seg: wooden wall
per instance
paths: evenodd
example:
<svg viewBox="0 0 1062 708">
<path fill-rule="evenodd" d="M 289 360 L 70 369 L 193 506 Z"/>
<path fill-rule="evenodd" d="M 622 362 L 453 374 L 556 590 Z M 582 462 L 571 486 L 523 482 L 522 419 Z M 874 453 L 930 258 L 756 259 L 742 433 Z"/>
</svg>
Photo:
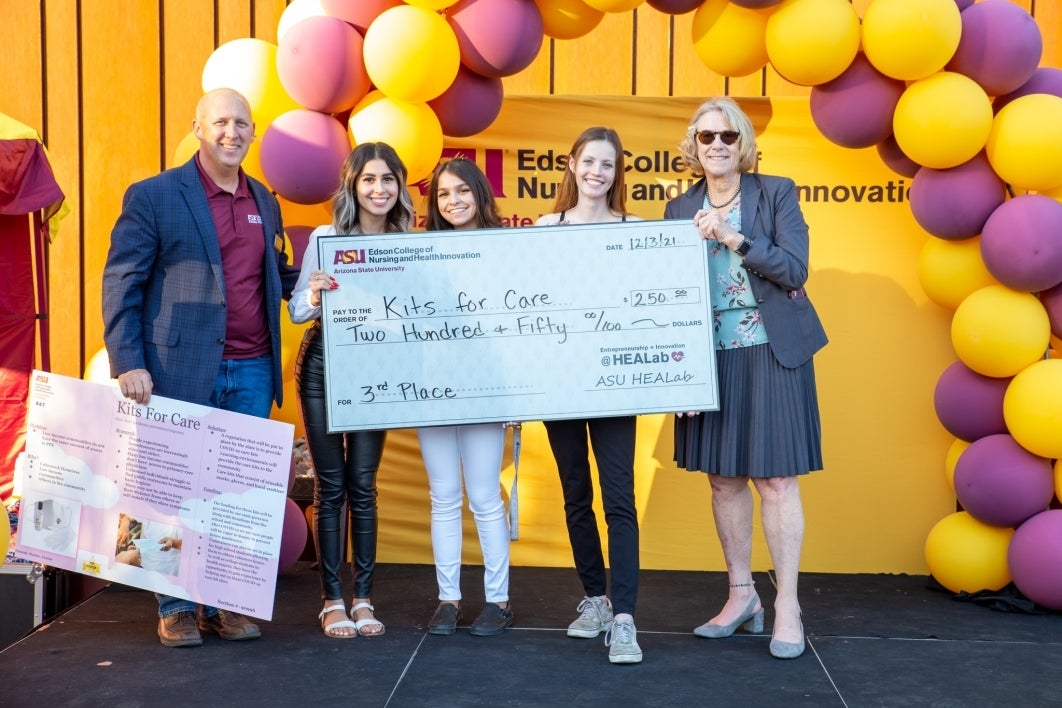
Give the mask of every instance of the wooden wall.
<svg viewBox="0 0 1062 708">
<path fill-rule="evenodd" d="M 50 250 L 51 370 L 79 377 L 89 358 L 101 348 L 100 278 L 109 236 L 126 185 L 167 167 L 178 143 L 189 130 L 204 63 L 216 46 L 237 38 L 253 37 L 276 42 L 276 27 L 287 2 L 277 0 L 1 0 L 0 44 L 4 53 L 0 84 L 0 110 L 40 131 L 71 210 Z M 609 15 L 589 35 L 573 40 L 547 40 L 535 62 L 524 71 L 505 80 L 507 94 L 590 94 L 660 96 L 780 96 L 805 95 L 808 89 L 787 83 L 769 68 L 748 77 L 729 79 L 712 73 L 697 60 L 689 38 L 692 13 L 674 18 L 645 5 L 632 12 Z M 1044 37 L 1043 65 L 1062 66 L 1062 0 L 1014 0 L 1037 19 Z M 860 13 L 870 0 L 852 0 Z"/>
</svg>

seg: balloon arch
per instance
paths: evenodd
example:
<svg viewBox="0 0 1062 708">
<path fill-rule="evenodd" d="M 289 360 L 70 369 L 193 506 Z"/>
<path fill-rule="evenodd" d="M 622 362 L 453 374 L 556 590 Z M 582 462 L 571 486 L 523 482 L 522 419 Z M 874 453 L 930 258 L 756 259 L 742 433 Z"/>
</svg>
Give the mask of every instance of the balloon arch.
<svg viewBox="0 0 1062 708">
<path fill-rule="evenodd" d="M 958 360 L 939 377 L 934 399 L 938 420 L 956 439 L 944 463 L 963 511 L 944 517 L 926 537 L 926 561 L 935 578 L 953 592 L 1000 589 L 1012 581 L 1027 597 L 1049 608 L 1062 609 L 1062 455 L 1062 362 L 1052 350 L 1062 331 L 1062 68 L 1040 67 L 1043 40 L 1033 17 L 1009 0 L 871 0 L 861 17 L 847 0 L 293 0 L 279 19 L 276 44 L 251 38 L 233 40 L 215 49 L 202 70 L 203 90 L 232 86 L 248 97 L 261 137 L 244 165 L 285 200 L 305 206 L 324 203 L 337 186 L 340 167 L 353 144 L 381 140 L 395 146 L 415 182 L 429 175 L 442 154 L 444 137 L 466 137 L 482 132 L 499 116 L 503 98 L 502 77 L 518 73 L 534 61 L 545 38 L 571 39 L 591 33 L 606 13 L 626 13 L 644 3 L 673 16 L 693 11 L 692 38 L 697 57 L 712 71 L 728 77 L 746 76 L 770 64 L 786 81 L 810 87 L 811 119 L 828 140 L 848 149 L 875 146 L 887 167 L 912 180 L 909 201 L 915 221 L 931 235 L 919 258 L 919 279 L 930 300 L 954 312 L 950 334 Z M 187 159 L 196 146 L 189 135 L 178 148 L 176 160 Z"/>
</svg>

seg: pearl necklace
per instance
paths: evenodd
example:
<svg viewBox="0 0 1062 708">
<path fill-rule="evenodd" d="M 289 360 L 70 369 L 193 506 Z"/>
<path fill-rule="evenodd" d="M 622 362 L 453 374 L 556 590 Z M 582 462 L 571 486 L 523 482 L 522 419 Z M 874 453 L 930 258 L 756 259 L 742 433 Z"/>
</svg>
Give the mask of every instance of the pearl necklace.
<svg viewBox="0 0 1062 708">
<path fill-rule="evenodd" d="M 710 194 L 707 185 L 705 190 L 706 200 L 709 206 L 714 209 L 721 209 L 733 203 L 739 195 L 741 191 L 741 186 L 739 181 L 737 189 L 732 196 L 721 204 L 714 204 L 711 200 Z"/>
</svg>

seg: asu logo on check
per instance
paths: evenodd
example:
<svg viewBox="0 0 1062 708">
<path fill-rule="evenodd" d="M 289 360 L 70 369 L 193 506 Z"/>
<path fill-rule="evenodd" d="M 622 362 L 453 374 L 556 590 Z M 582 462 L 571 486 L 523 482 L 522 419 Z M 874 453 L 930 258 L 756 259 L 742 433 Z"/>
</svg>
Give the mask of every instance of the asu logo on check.
<svg viewBox="0 0 1062 708">
<path fill-rule="evenodd" d="M 333 265 L 346 264 L 360 264 L 366 262 L 366 253 L 365 249 L 349 249 L 347 250 L 337 250 L 334 252 Z"/>
</svg>

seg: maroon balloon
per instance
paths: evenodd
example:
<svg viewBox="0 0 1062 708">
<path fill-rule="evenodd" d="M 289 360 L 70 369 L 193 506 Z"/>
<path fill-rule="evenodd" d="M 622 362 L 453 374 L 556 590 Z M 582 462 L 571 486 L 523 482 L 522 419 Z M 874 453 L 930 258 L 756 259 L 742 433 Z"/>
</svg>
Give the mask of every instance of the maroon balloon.
<svg viewBox="0 0 1062 708">
<path fill-rule="evenodd" d="M 982 258 L 989 272 L 1003 284 L 1015 290 L 1036 292 L 1050 289 L 1062 282 L 1062 204 L 1049 197 L 1038 195 L 1022 195 L 1009 200 L 997 208 L 988 219 L 982 231 L 980 246 Z"/>
<path fill-rule="evenodd" d="M 960 455 L 955 466 L 954 485 L 957 499 L 966 511 L 983 523 L 999 527 L 1016 527 L 1029 518 L 1047 509 L 1054 495 L 1054 481 L 1051 461 L 1025 450 L 1008 434 L 988 436 L 975 441 Z"/>
<path fill-rule="evenodd" d="M 847 148 L 864 148 L 876 145 L 892 135 L 892 120 L 894 109 L 906 87 L 905 82 L 886 76 L 873 67 L 863 54 L 859 53 L 845 71 L 835 79 L 820 85 L 813 86 L 810 93 L 810 110 L 813 121 L 823 135 L 832 142 Z"/>
<path fill-rule="evenodd" d="M 290 569 L 301 556 L 306 547 L 308 536 L 308 527 L 305 516 L 296 502 L 292 498 L 287 498 L 282 526 L 282 532 L 278 560 L 278 572 L 283 572 Z"/>
<path fill-rule="evenodd" d="M 877 145 L 877 152 L 887 167 L 897 174 L 907 177 L 914 177 L 919 170 L 921 166 L 909 158 L 898 145 L 894 135 L 891 135 Z"/>
<path fill-rule="evenodd" d="M 370 24 L 385 10 L 405 4 L 402 0 L 320 0 L 320 4 L 326 15 L 344 20 L 350 24 L 364 36 L 365 32 Z"/>
<path fill-rule="evenodd" d="M 757 9 L 769 7 L 780 4 L 782 0 L 731 0 L 731 4 L 750 9 Z"/>
<path fill-rule="evenodd" d="M 1040 301 L 1046 310 L 1048 315 L 1052 334 L 1056 337 L 1062 338 L 1062 283 L 1040 293 Z"/>
<path fill-rule="evenodd" d="M 310 225 L 285 225 L 285 231 L 292 246 L 292 264 L 297 267 L 301 267 L 303 256 L 309 240 L 309 237 L 315 227 Z"/>
<path fill-rule="evenodd" d="M 910 206 L 915 220 L 929 233 L 940 238 L 951 240 L 961 240 L 978 235 L 993 212 L 1005 201 L 1007 194 L 1004 182 L 999 178 L 982 152 L 967 162 L 952 168 L 943 169 L 921 168 L 913 179 L 910 192 Z"/>
<path fill-rule="evenodd" d="M 527 67 L 536 58 L 543 41 L 543 23 L 540 11 L 534 0 L 461 0 L 446 11 L 447 17 L 458 39 L 462 64 L 483 76 L 502 77 L 515 74 Z"/>
<path fill-rule="evenodd" d="M 975 0 L 955 0 L 958 7 L 961 12 L 974 4 Z"/>
<path fill-rule="evenodd" d="M 648 5 L 661 12 L 674 15 L 684 14 L 698 8 L 705 0 L 647 0 Z"/>
<path fill-rule="evenodd" d="M 1043 42 L 1039 28 L 1034 18 L 1022 8 L 1008 0 L 984 0 L 961 11 L 962 30 L 959 44 L 946 69 L 966 75 L 977 82 L 989 96 L 998 96 L 1013 91 L 1029 80 L 1039 63 L 1042 54 Z"/>
<path fill-rule="evenodd" d="M 1023 96 L 1034 94 L 1045 94 L 1052 95 L 1062 98 L 1062 68 L 1050 67 L 1039 67 L 1033 74 L 1031 78 L 1014 91 L 996 98 L 993 103 L 994 112 L 998 113 L 1001 109 L 1012 101 Z"/>
<path fill-rule="evenodd" d="M 263 173 L 271 187 L 279 194 L 290 201 L 300 204 L 318 204 L 328 199 L 338 187 L 340 169 L 351 148 L 346 127 L 328 114 L 300 109 L 283 113 L 271 122 L 261 139 L 260 158 Z"/>
<path fill-rule="evenodd" d="M 934 407 L 938 419 L 947 431 L 959 439 L 970 442 L 989 435 L 1007 432 L 1003 409 L 1004 396 L 1011 379 L 987 377 L 971 370 L 960 361 L 956 361 L 947 368 L 939 378 L 934 391 Z"/>
<path fill-rule="evenodd" d="M 308 109 L 328 113 L 334 113 L 349 109 L 369 92 L 371 82 L 363 62 L 363 37 L 352 27 L 341 19 L 325 16 L 312 16 L 295 23 L 279 41 L 276 63 L 279 80 L 289 95 L 298 103 Z"/>
<path fill-rule="evenodd" d="M 450 87 L 442 94 L 428 103 L 439 119 L 444 135 L 452 137 L 465 137 L 474 135 L 486 129 L 496 118 L 500 112 L 504 96 L 502 79 L 495 77 L 483 76 L 462 65 Z"/>
<path fill-rule="evenodd" d="M 1015 585 L 1026 597 L 1044 607 L 1055 610 L 1062 610 L 1062 543 L 1058 543 L 1062 535 L 1062 509 L 1054 509 L 1041 512 L 1022 523 L 1015 532 L 1008 547 L 1008 566 Z"/>
</svg>

